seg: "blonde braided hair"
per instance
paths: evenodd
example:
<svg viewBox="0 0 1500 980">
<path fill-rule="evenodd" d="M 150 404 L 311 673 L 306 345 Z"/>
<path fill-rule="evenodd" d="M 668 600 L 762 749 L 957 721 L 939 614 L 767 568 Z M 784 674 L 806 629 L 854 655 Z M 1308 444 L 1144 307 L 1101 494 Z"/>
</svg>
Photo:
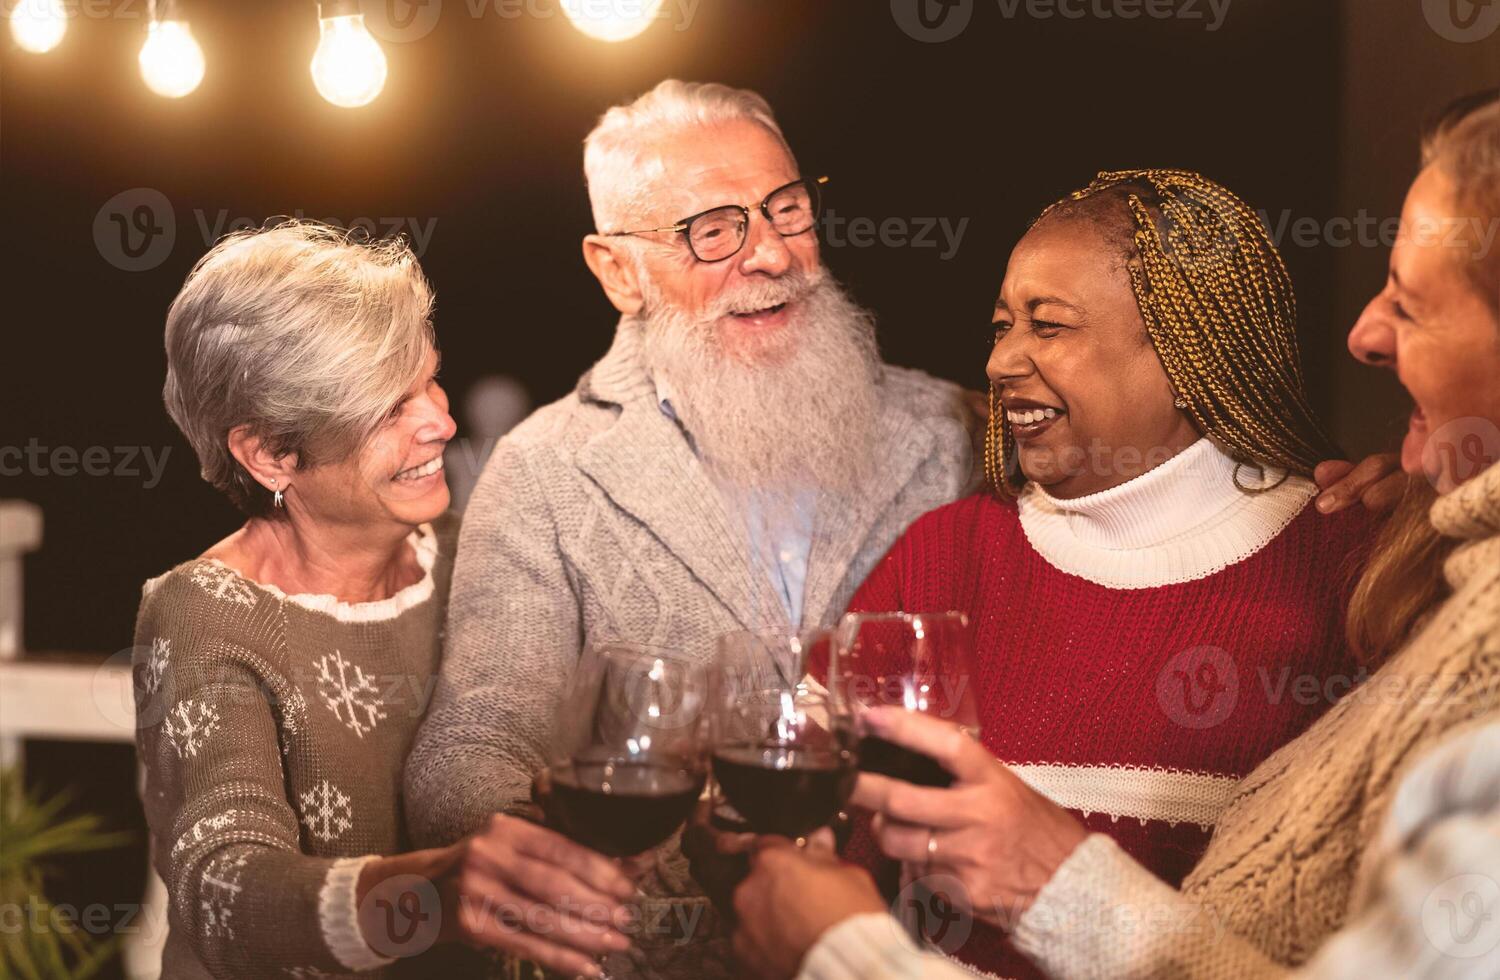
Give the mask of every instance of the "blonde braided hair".
<svg viewBox="0 0 1500 980">
<path fill-rule="evenodd" d="M 1133 222 L 1127 264 L 1132 287 L 1151 341 L 1180 403 L 1199 431 L 1214 438 L 1242 463 L 1309 476 L 1317 462 L 1340 455 L 1307 401 L 1297 345 L 1295 295 L 1287 270 L 1260 218 L 1244 202 L 1222 186 L 1192 171 L 1152 169 L 1103 172 L 1088 186 L 1046 208 L 1031 227 L 1054 215 L 1086 217 L 1110 231 L 1113 216 L 1099 213 L 1111 203 L 1123 204 Z M 991 486 L 1003 495 L 1014 495 L 1025 480 L 1017 465 L 1014 437 L 992 390 L 984 472 Z"/>
</svg>

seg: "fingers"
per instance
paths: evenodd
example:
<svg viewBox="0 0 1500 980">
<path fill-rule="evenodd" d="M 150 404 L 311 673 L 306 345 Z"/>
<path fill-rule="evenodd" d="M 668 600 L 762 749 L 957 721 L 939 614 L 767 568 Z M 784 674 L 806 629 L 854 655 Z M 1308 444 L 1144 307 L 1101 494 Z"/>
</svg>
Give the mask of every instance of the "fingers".
<svg viewBox="0 0 1500 980">
<path fill-rule="evenodd" d="M 504 835 L 511 848 L 519 855 L 561 868 L 582 883 L 621 902 L 635 896 L 635 887 L 617 865 L 606 858 L 569 840 L 556 832 L 519 821 L 513 821 L 507 825 Z"/>
<path fill-rule="evenodd" d="M 1399 471 L 1388 475 L 1365 491 L 1360 497 L 1364 505 L 1371 512 L 1381 514 L 1387 513 L 1394 509 L 1403 497 L 1408 483 L 1408 478 L 1404 472 Z"/>
<path fill-rule="evenodd" d="M 1369 456 L 1345 472 L 1319 495 L 1316 505 L 1320 512 L 1327 514 L 1336 512 L 1360 500 L 1365 492 L 1399 468 L 1399 456 L 1387 453 Z M 1332 462 L 1319 465 L 1319 471 L 1323 466 L 1332 466 Z"/>
<path fill-rule="evenodd" d="M 855 803 L 889 819 L 939 828 L 953 828 L 967 825 L 970 821 L 964 806 L 958 805 L 968 796 L 965 789 L 941 789 L 922 787 L 874 774 L 860 774 L 853 799 Z"/>
<path fill-rule="evenodd" d="M 949 835 L 939 833 L 930 827 L 885 820 L 877 816 L 872 829 L 882 852 L 891 859 L 925 864 L 935 855 L 929 853 L 929 838 L 935 843 L 934 853 L 945 856 L 951 853 L 951 847 L 945 852 L 943 845 L 944 838 Z"/>
<path fill-rule="evenodd" d="M 1314 470 L 1314 481 L 1318 487 L 1325 490 L 1334 485 L 1354 469 L 1354 464 L 1347 460 L 1327 460 L 1317 464 Z"/>
<path fill-rule="evenodd" d="M 875 707 L 864 713 L 861 720 L 866 729 L 899 745 L 929 755 L 961 781 L 981 781 L 996 763 L 985 749 L 953 723 L 916 712 L 894 707 Z"/>
<path fill-rule="evenodd" d="M 515 852 L 505 864 L 493 863 L 491 873 L 506 887 L 539 903 L 566 908 L 573 904 L 607 910 L 611 920 L 618 926 L 623 927 L 629 923 L 629 914 L 614 896 L 588 886 L 566 871 L 552 864 Z"/>
</svg>

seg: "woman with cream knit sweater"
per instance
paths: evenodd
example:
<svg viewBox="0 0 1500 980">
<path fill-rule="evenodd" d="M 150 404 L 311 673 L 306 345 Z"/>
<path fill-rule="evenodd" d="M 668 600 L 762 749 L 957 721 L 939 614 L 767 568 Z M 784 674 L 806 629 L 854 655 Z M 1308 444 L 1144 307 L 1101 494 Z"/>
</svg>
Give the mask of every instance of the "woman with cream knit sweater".
<svg viewBox="0 0 1500 980">
<path fill-rule="evenodd" d="M 977 920 L 1008 927 L 1013 942 L 1051 977 L 1278 977 L 1305 963 L 1347 923 L 1363 930 L 1337 942 L 1341 960 L 1317 959 L 1313 975 L 1490 976 L 1500 958 L 1500 933 L 1482 948 L 1500 915 L 1500 853 L 1467 844 L 1489 840 L 1496 824 L 1493 799 L 1457 827 L 1437 813 L 1457 777 L 1414 772 L 1402 794 L 1402 773 L 1449 735 L 1500 713 L 1500 313 L 1500 257 L 1476 246 L 1455 251 L 1453 230 L 1485 225 L 1456 216 L 1500 214 L 1500 101 L 1492 95 L 1462 104 L 1447 115 L 1425 147 L 1425 166 L 1409 193 L 1386 289 L 1372 301 L 1350 335 L 1350 349 L 1361 361 L 1394 369 L 1417 403 L 1402 451 L 1403 469 L 1437 488 L 1428 525 L 1399 514 L 1381 542 L 1351 606 L 1351 640 L 1368 656 L 1386 654 L 1378 673 L 1240 783 L 1203 858 L 1177 891 L 1134 862 L 1107 836 L 1093 834 L 962 734 L 929 719 L 881 709 L 867 717 L 875 733 L 937 757 L 957 777 L 951 789 L 928 789 L 864 775 L 855 800 L 876 812 L 875 834 L 885 853 L 945 876 L 950 897 Z M 957 967 L 909 946 L 863 871 L 771 845 L 735 897 L 741 920 L 736 949 L 766 975 L 802 974 L 815 978 L 946 976 Z M 1500 764 L 1481 755 L 1482 733 L 1450 765 L 1470 784 Z M 1444 824 L 1438 845 L 1421 843 L 1428 824 Z M 1402 928 L 1428 941 L 1401 945 Z M 1441 569 L 1430 584 L 1421 580 L 1423 566 Z M 1442 879 L 1416 872 L 1436 866 L 1448 872 Z"/>
</svg>

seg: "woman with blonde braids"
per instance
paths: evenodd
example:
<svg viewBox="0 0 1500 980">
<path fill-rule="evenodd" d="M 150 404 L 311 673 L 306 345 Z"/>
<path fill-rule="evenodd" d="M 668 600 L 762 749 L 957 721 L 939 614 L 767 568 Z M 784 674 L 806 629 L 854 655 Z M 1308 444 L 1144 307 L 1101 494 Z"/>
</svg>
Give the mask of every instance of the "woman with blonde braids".
<svg viewBox="0 0 1500 980">
<path fill-rule="evenodd" d="M 1460 101 L 1444 115 L 1424 146 L 1424 168 L 1409 192 L 1386 286 L 1365 311 L 1348 339 L 1356 358 L 1394 370 L 1417 403 L 1401 456 L 1406 473 L 1438 490 L 1428 515 L 1434 542 L 1397 523 L 1383 534 L 1349 613 L 1351 643 L 1376 673 L 1232 789 L 1207 851 L 1178 891 L 1124 852 L 1119 843 L 1045 798 L 1057 787 L 1000 762 L 950 724 L 887 707 L 869 711 L 864 724 L 877 735 L 932 756 L 956 777 L 950 789 L 931 789 L 862 775 L 855 801 L 874 810 L 881 849 L 947 876 L 945 891 L 977 920 L 1000 924 L 1047 976 L 1066 980 L 1170 977 L 1186 980 L 1243 978 L 1489 980 L 1500 962 L 1500 290 L 1500 260 L 1481 237 L 1500 217 L 1500 92 Z M 920 954 L 888 917 L 867 874 L 824 853 L 764 845 L 736 895 L 738 951 L 770 977 L 798 972 L 804 980 L 952 978 L 968 975 L 940 957 Z M 1034 286 L 1048 275 L 1025 241 L 1012 260 L 996 321 L 1006 324 L 990 367 L 1004 404 L 1015 388 L 1032 399 L 1058 385 L 1023 369 L 1021 354 L 1003 351 L 1022 322 L 1035 331 L 1060 300 L 1079 304 L 1054 274 L 1046 301 Z M 1219 311 L 1194 270 L 1175 283 L 1156 276 L 1206 247 L 1214 269 L 1231 246 L 1212 244 L 1203 225 L 1179 236 L 1184 212 L 1164 202 L 1160 254 L 1144 258 L 1131 279 L 1149 325 L 1161 310 Z M 1008 448 L 1016 445 L 1025 477 L 1062 440 L 1049 432 L 1049 447 L 1027 430 L 1030 411 L 1008 417 L 1016 433 L 999 441 L 995 472 L 1009 483 Z M 1075 670 L 1078 688 L 1107 683 L 1128 692 L 1139 651 L 1122 629 L 1110 673 L 1086 663 Z M 1255 644 L 1278 649 L 1286 635 L 1256 622 L 1255 603 L 1223 593 Z M 1211 412 L 1184 396 L 1200 425 L 1237 413 L 1234 389 L 1207 385 Z M 1217 336 L 1183 345 L 1184 364 L 1207 364 L 1232 345 Z M 1152 251 L 1151 200 L 1130 191 L 1141 251 Z M 1087 744 L 1098 728 L 1120 728 L 1118 718 L 1101 713 L 1082 719 L 1072 736 Z M 1235 296 L 1252 295 L 1261 281 L 1226 269 Z M 994 549 L 993 534 L 971 519 L 972 547 Z M 1053 695 L 1057 715 L 1068 717 L 1077 697 L 1067 689 Z M 906 600 L 916 576 L 906 567 L 896 591 Z M 993 565 L 1014 566 L 1031 558 L 996 553 Z M 1147 182 L 1187 185 L 1179 176 L 1144 175 Z M 1259 556 L 1298 531 L 1299 516 Z M 1202 616 L 1202 608 L 1183 604 L 1179 616 Z M 1059 727 L 1043 714 L 1028 724 Z"/>
<path fill-rule="evenodd" d="M 1360 669 L 1344 643 L 1343 613 L 1374 519 L 1362 507 L 1325 517 L 1314 506 L 1313 466 L 1337 453 L 1307 403 L 1297 354 L 1295 298 L 1282 262 L 1254 211 L 1228 191 L 1194 172 L 1145 170 L 1109 173 L 1045 211 L 1013 251 L 995 310 L 988 470 L 993 489 L 928 513 L 913 525 L 854 596 L 854 610 L 964 610 L 973 623 L 982 744 L 1032 786 L 1076 814 L 1076 828 L 1105 834 L 1159 877 L 1175 885 L 1194 866 L 1237 782 L 1358 683 Z M 846 855 L 874 869 L 887 857 L 926 857 L 930 830 L 881 820 L 858 827 Z M 1031 970 L 995 928 L 977 927 L 955 955 L 1006 977 Z"/>
</svg>

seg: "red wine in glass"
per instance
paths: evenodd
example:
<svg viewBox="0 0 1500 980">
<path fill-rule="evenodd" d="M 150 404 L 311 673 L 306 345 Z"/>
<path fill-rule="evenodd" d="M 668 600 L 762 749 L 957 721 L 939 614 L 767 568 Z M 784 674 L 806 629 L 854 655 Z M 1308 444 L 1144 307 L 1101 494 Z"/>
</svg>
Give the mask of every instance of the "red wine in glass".
<svg viewBox="0 0 1500 980">
<path fill-rule="evenodd" d="M 896 744 L 878 736 L 866 734 L 859 742 L 859 767 L 861 771 L 879 774 L 921 786 L 939 788 L 949 788 L 953 782 L 953 775 L 931 756 Z"/>
<path fill-rule="evenodd" d="M 731 744 L 718 746 L 713 755 L 713 773 L 726 798 L 754 832 L 800 839 L 833 821 L 852 793 L 857 775 L 855 753 L 845 747 L 834 745 L 807 748 L 769 742 L 745 745 Z"/>
<path fill-rule="evenodd" d="M 545 807 L 550 825 L 575 841 L 609 857 L 624 857 L 639 854 L 665 841 L 687 820 L 707 781 L 705 773 L 678 760 L 645 758 L 592 760 L 578 759 L 552 769 Z"/>
</svg>

